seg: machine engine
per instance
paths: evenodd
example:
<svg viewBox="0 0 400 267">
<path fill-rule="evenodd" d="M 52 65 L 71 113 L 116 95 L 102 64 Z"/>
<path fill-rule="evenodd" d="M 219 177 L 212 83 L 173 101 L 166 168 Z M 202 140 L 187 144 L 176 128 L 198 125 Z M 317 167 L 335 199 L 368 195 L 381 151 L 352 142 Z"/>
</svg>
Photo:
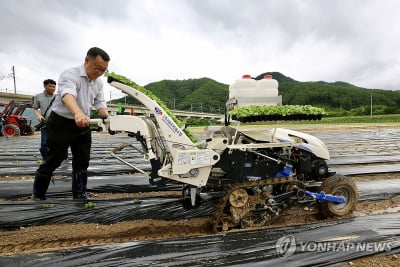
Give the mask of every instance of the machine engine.
<svg viewBox="0 0 400 267">
<path fill-rule="evenodd" d="M 214 138 L 219 138 L 224 137 L 231 142 L 236 145 L 236 149 L 225 148 L 220 157 L 220 161 L 213 166 L 209 183 L 212 184 L 225 184 L 249 181 L 257 181 L 275 177 L 281 177 L 295 175 L 300 181 L 315 182 L 320 182 L 330 175 L 326 161 L 329 157 L 326 146 L 313 136 L 289 130 L 277 128 L 273 131 L 268 131 L 262 132 L 258 131 L 254 132 L 237 131 L 229 127 L 214 127 L 207 131 Z"/>
</svg>

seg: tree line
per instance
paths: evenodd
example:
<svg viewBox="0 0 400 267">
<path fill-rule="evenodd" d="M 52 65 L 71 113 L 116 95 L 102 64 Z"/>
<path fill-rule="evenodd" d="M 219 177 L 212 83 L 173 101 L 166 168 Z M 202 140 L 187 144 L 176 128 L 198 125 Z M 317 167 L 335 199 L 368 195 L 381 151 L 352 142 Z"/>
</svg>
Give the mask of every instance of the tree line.
<svg viewBox="0 0 400 267">
<path fill-rule="evenodd" d="M 324 108 L 329 116 L 346 116 L 369 115 L 371 111 L 371 99 L 372 101 L 372 111 L 374 115 L 389 114 L 400 114 L 400 92 L 396 91 L 377 89 L 369 89 L 355 86 L 351 84 L 341 81 L 330 83 L 322 81 L 310 82 L 299 82 L 278 72 L 265 72 L 253 78 L 256 79 L 262 79 L 265 75 L 270 74 L 279 82 L 279 93 L 282 97 L 283 105 L 309 105 Z M 208 78 L 200 78 L 198 79 L 176 80 L 164 80 L 148 84 L 144 87 L 151 91 L 171 109 L 201 112 L 223 113 L 228 93 L 229 85 L 218 82 Z M 126 100 L 127 104 L 139 105 L 138 101 L 127 95 Z M 124 98 L 112 100 L 112 103 L 125 102 Z"/>
</svg>

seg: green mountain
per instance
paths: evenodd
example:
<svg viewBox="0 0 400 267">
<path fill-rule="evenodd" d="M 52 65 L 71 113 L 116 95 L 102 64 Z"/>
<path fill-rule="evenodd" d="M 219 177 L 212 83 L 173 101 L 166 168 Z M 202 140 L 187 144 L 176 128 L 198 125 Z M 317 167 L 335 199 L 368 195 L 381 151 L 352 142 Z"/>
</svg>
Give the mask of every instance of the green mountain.
<svg viewBox="0 0 400 267">
<path fill-rule="evenodd" d="M 280 83 L 285 82 L 297 82 L 297 81 L 280 73 L 281 72 L 265 72 L 267 73 L 263 73 L 255 77 L 256 81 L 257 80 L 263 79 L 265 75 L 270 75 Z"/>
<path fill-rule="evenodd" d="M 378 89 L 369 89 L 358 87 L 346 82 L 340 81 L 330 83 L 322 81 L 310 82 L 299 82 L 278 72 L 265 72 L 253 78 L 258 80 L 269 74 L 279 82 L 279 94 L 282 95 L 284 105 L 310 105 L 324 108 L 331 116 L 344 115 L 368 115 L 370 111 L 371 97 L 374 108 L 374 114 L 400 114 L 400 91 L 394 91 Z M 164 80 L 148 84 L 144 87 L 151 91 L 171 109 L 185 110 L 189 111 L 219 113 L 223 113 L 229 85 L 224 84 L 208 78 L 203 78 L 199 79 L 177 80 Z M 128 95 L 127 103 L 136 105 L 140 104 Z M 114 103 L 123 102 L 123 98 L 111 101 Z"/>
<path fill-rule="evenodd" d="M 228 94 L 228 85 L 220 83 L 208 78 L 202 78 L 200 79 L 176 80 L 164 80 L 146 85 L 145 88 L 151 91 L 162 101 L 166 104 L 168 108 L 172 109 L 212 113 L 223 113 L 226 99 Z M 140 104 L 129 96 L 127 98 L 127 103 L 134 104 Z M 121 99 L 113 100 L 112 103 L 122 102 L 122 97 Z"/>
<path fill-rule="evenodd" d="M 375 114 L 389 114 L 400 113 L 400 91 L 394 91 L 375 89 L 368 89 L 355 86 L 347 83 L 339 82 L 332 83 L 310 82 L 284 82 L 280 84 L 279 92 L 283 95 L 283 104 L 300 105 L 307 104 L 324 108 L 329 111 L 339 110 L 346 111 L 352 111 L 352 115 L 368 115 L 371 99 L 375 110 Z"/>
</svg>

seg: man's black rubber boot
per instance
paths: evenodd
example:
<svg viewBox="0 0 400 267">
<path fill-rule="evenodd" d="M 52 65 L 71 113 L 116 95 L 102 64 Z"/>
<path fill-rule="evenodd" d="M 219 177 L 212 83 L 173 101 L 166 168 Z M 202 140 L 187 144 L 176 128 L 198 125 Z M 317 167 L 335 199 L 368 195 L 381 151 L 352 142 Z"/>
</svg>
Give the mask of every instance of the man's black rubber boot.
<svg viewBox="0 0 400 267">
<path fill-rule="evenodd" d="M 73 172 L 72 177 L 72 185 L 73 199 L 89 199 L 87 192 L 87 182 L 88 178 L 87 173 L 86 171 L 81 171 L 79 172 Z"/>
<path fill-rule="evenodd" d="M 33 200 L 46 200 L 46 193 L 48 189 L 51 178 L 51 176 L 43 175 L 36 172 L 34 180 L 33 189 L 33 194 L 31 198 Z"/>
</svg>

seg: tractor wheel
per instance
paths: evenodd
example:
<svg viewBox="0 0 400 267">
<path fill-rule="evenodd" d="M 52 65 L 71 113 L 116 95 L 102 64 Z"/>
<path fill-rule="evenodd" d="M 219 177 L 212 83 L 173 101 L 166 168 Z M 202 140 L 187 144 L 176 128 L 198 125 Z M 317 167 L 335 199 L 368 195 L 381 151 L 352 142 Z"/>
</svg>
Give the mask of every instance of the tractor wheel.
<svg viewBox="0 0 400 267">
<path fill-rule="evenodd" d="M 336 203 L 327 201 L 319 202 L 319 206 L 320 214 L 325 218 L 335 216 L 342 216 L 350 214 L 355 210 L 358 202 L 358 191 L 356 186 L 352 180 L 348 177 L 341 175 L 334 175 L 324 180 L 319 189 L 327 194 L 339 197 L 343 197 L 347 200 L 343 203 Z"/>
<path fill-rule="evenodd" d="M 19 127 L 13 124 L 6 124 L 4 127 L 4 135 L 8 137 L 17 136 L 21 135 L 20 134 L 20 130 Z"/>
</svg>

